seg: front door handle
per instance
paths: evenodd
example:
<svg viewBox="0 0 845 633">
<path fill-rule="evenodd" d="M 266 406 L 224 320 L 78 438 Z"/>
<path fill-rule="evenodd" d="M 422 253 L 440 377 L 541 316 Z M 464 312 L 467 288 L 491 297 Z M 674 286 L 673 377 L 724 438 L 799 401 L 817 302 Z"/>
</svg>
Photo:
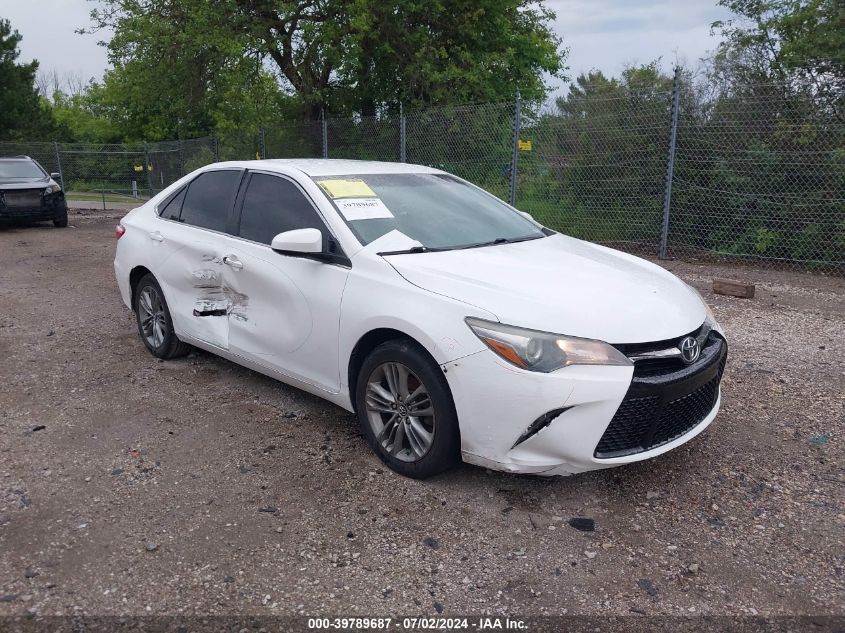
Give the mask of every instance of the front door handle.
<svg viewBox="0 0 845 633">
<path fill-rule="evenodd" d="M 159 231 L 154 231 L 149 233 L 149 238 L 156 242 L 163 242 L 164 240 L 163 236 L 162 235 Z"/>
<path fill-rule="evenodd" d="M 240 270 L 244 267 L 242 263 L 236 256 L 230 255 L 226 255 L 228 256 L 224 256 L 222 260 L 224 264 L 229 266 L 235 270 Z"/>
</svg>

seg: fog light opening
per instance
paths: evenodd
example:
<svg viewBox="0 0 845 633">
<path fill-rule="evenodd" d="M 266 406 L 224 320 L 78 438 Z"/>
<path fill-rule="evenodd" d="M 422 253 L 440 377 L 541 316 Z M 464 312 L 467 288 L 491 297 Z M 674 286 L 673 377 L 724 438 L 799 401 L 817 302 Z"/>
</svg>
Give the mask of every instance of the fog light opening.
<svg viewBox="0 0 845 633">
<path fill-rule="evenodd" d="M 532 437 L 542 430 L 549 426 L 553 420 L 572 407 L 563 407 L 556 409 L 550 410 L 539 417 L 530 425 L 516 441 L 511 448 L 515 448 L 519 445 Z"/>
</svg>

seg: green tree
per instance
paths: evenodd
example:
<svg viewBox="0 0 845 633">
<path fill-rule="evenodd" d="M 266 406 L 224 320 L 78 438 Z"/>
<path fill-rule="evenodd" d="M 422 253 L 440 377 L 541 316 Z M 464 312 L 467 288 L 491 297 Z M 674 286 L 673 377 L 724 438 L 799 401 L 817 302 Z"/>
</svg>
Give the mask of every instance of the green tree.
<svg viewBox="0 0 845 633">
<path fill-rule="evenodd" d="M 352 17 L 348 54 L 340 56 L 337 87 L 343 104 L 366 115 L 374 114 L 378 105 L 403 103 L 414 106 L 511 100 L 517 88 L 526 100 L 541 100 L 547 93 L 541 74 L 561 75 L 564 54 L 560 50 L 560 39 L 548 28 L 555 15 L 536 0 L 405 0 L 386 2 L 380 0 L 355 0 L 348 9 Z"/>
<path fill-rule="evenodd" d="M 672 78 L 662 73 L 658 61 L 650 64 L 626 68 L 618 78 L 609 78 L 599 71 L 582 74 L 571 83 L 567 95 L 556 100 L 556 110 L 538 116 L 522 135 L 534 140 L 536 147 L 520 161 L 522 207 L 552 226 L 584 238 L 601 241 L 654 241 L 658 235 L 665 170 Z"/>
<path fill-rule="evenodd" d="M 116 143 L 124 140 L 124 135 L 118 124 L 111 117 L 113 113 L 104 107 L 102 95 L 104 90 L 102 84 L 90 82 L 82 93 L 70 95 L 60 91 L 54 93 L 51 100 L 52 114 L 61 133 L 56 140 L 98 143 Z"/>
<path fill-rule="evenodd" d="M 842 148 L 845 144 L 845 7 L 839 0 L 723 0 L 719 3 L 735 13 L 732 19 L 712 25 L 724 36 L 713 60 L 711 93 L 686 107 L 686 122 L 680 131 L 679 146 L 696 150 L 686 158 L 681 152 L 675 172 L 686 184 L 673 193 L 675 227 L 688 225 L 687 233 L 703 246 L 722 252 L 803 261 L 842 262 L 845 239 L 845 212 L 840 201 L 845 193 L 845 173 Z M 719 224 L 702 222 L 701 209 L 715 209 L 720 219 Z"/>
<path fill-rule="evenodd" d="M 18 45 L 22 38 L 18 31 L 13 30 L 9 21 L 0 19 L 0 140 L 33 138 L 52 131 L 54 127 L 47 104 L 39 96 L 35 84 L 38 62 L 34 61 L 27 64 L 20 64 L 16 61 L 19 56 Z"/>
<path fill-rule="evenodd" d="M 235 10 L 233 2 L 206 2 L 202 0 L 119 0 L 92 12 L 96 27 L 114 26 L 114 35 L 108 43 L 109 58 L 114 67 L 106 73 L 102 84 L 93 96 L 99 109 L 117 125 L 126 140 L 184 138 L 206 134 L 214 127 L 215 95 L 223 95 L 230 86 L 222 84 L 237 70 L 243 70 L 244 37 L 236 19 L 229 23 L 228 12 Z M 248 91 L 242 98 L 249 99 Z"/>
<path fill-rule="evenodd" d="M 841 118 L 845 117 L 845 4 L 840 0 L 720 0 L 719 4 L 731 10 L 736 15 L 732 19 L 714 23 L 713 28 L 719 30 L 723 37 L 715 58 L 715 75 L 726 84 L 739 87 L 775 81 L 782 85 L 784 97 L 800 90 Z"/>
<path fill-rule="evenodd" d="M 356 112 L 367 116 L 403 102 L 410 106 L 511 99 L 517 88 L 530 100 L 544 97 L 543 74 L 561 75 L 565 53 L 548 26 L 554 15 L 535 0 L 398 0 L 391 3 L 369 0 L 105 0 L 103 8 L 92 11 L 94 29 L 109 27 L 115 32 L 107 47 L 114 67 L 105 80 L 109 102 L 146 134 L 159 135 L 176 129 L 182 136 L 209 130 L 224 112 L 230 121 L 237 107 L 272 103 L 271 115 L 294 108 L 309 119 L 317 119 L 325 106 L 336 116 Z M 277 84 L 275 99 L 267 88 Z"/>
</svg>

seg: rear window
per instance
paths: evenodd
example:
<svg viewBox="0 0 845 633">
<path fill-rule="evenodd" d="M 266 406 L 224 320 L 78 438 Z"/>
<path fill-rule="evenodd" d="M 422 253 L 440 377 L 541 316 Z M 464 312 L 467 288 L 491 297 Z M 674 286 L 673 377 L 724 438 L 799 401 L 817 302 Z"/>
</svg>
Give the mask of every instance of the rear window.
<svg viewBox="0 0 845 633">
<path fill-rule="evenodd" d="M 199 227 L 222 232 L 227 232 L 229 213 L 233 206 L 242 172 L 235 170 L 216 170 L 203 173 L 190 183 L 182 205 L 181 220 L 186 223 Z"/>
<path fill-rule="evenodd" d="M 173 220 L 179 220 L 187 188 L 182 188 L 179 192 L 172 196 L 162 209 L 159 215 L 163 218 Z"/>
</svg>

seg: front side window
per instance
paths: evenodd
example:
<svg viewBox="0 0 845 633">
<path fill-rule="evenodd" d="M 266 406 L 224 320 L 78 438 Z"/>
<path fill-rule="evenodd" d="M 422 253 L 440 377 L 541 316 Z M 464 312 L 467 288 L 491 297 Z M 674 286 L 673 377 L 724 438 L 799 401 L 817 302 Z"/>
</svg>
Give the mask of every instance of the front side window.
<svg viewBox="0 0 845 633">
<path fill-rule="evenodd" d="M 244 197 L 240 220 L 239 235 L 246 239 L 269 245 L 277 234 L 291 230 L 306 228 L 316 228 L 325 234 L 325 229 L 321 219 L 310 202 L 294 183 L 284 178 L 254 172 L 251 177 Z"/>
<path fill-rule="evenodd" d="M 188 187 L 182 206 L 181 221 L 199 227 L 222 232 L 226 232 L 228 223 L 229 213 L 234 203 L 242 173 L 235 170 L 216 170 L 203 173 L 193 180 Z"/>
<path fill-rule="evenodd" d="M 445 250 L 540 238 L 546 235 L 538 226 L 498 199 L 453 176 L 442 174 L 407 173 L 403 174 L 374 174 L 320 177 L 314 179 L 362 243 L 366 245 L 392 232 L 396 232 L 427 249 Z"/>
</svg>

